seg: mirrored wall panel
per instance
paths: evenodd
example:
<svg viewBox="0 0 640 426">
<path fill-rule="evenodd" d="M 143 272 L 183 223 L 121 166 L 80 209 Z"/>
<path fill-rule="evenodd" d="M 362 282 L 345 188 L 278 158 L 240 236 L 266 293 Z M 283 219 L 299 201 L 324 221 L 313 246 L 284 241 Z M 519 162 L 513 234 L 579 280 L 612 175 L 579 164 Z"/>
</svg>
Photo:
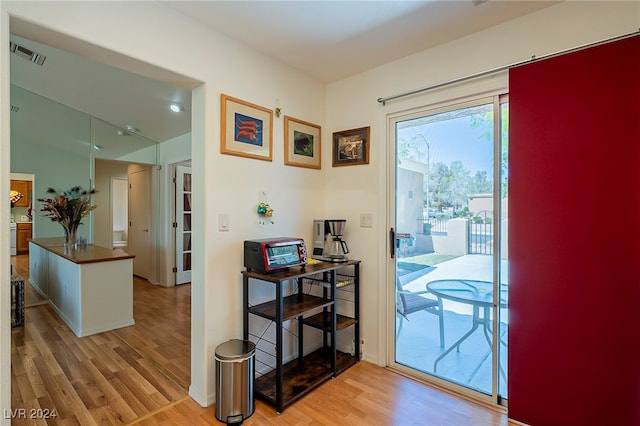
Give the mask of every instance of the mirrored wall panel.
<svg viewBox="0 0 640 426">
<path fill-rule="evenodd" d="M 10 168 L 12 173 L 33 175 L 32 196 L 29 205 L 19 212 L 12 212 L 17 218 L 28 214 L 33 223 L 33 237 L 55 237 L 63 235 L 62 227 L 41 215 L 41 204 L 36 199 L 46 197 L 48 188 L 66 190 L 78 185 L 87 188 L 95 187 L 96 179 L 95 172 L 97 163 L 115 163 L 125 170 L 128 164 L 157 164 L 157 143 L 139 135 L 134 131 L 111 124 L 11 84 L 11 158 Z M 93 217 L 88 217 L 79 228 L 79 234 L 91 239 L 93 232 Z M 98 188 L 105 195 L 109 194 L 109 188 Z M 109 202 L 103 198 L 102 203 Z"/>
</svg>

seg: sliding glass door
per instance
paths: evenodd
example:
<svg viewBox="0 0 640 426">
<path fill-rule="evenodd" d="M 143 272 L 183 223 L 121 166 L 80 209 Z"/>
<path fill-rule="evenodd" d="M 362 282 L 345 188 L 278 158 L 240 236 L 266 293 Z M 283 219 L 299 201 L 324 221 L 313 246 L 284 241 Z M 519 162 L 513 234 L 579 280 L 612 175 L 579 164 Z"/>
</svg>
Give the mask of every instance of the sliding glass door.
<svg viewBox="0 0 640 426">
<path fill-rule="evenodd" d="M 395 182 L 394 207 L 391 234 L 394 248 L 390 266 L 395 272 L 391 283 L 395 326 L 392 333 L 392 365 L 446 385 L 485 395 L 497 402 L 506 397 L 507 310 L 508 288 L 506 236 L 507 212 L 506 206 L 507 192 L 506 133 L 508 105 L 505 99 L 497 96 L 445 109 L 420 111 L 394 117 L 390 121 L 395 157 L 393 164 Z"/>
</svg>

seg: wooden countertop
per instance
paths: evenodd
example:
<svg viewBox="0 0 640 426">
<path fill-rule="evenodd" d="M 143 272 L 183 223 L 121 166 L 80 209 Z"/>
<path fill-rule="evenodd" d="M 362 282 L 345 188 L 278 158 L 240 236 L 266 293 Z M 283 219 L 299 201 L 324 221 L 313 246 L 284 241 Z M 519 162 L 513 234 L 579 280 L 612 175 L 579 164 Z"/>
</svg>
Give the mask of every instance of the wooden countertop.
<svg viewBox="0 0 640 426">
<path fill-rule="evenodd" d="M 307 264 L 303 266 L 297 266 L 281 271 L 264 274 L 252 271 L 240 271 L 245 276 L 258 279 L 269 282 L 276 283 L 296 278 L 300 278 L 318 273 L 331 271 L 353 265 L 358 265 L 362 262 L 359 260 L 351 260 L 351 259 L 345 262 L 326 262 L 322 261 L 317 263 Z"/>
<path fill-rule="evenodd" d="M 135 256 L 122 251 L 89 244 L 83 247 L 75 248 L 69 248 L 64 246 L 64 238 L 60 237 L 54 237 L 52 238 L 41 238 L 29 239 L 29 241 L 76 264 L 92 263 L 130 259 L 134 258 Z"/>
</svg>

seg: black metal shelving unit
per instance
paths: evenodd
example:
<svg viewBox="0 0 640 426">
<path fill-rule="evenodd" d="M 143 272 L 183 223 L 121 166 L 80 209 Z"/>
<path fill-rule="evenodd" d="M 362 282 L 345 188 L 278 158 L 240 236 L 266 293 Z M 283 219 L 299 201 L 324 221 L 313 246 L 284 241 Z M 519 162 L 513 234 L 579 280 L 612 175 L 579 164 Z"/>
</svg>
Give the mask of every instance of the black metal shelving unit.
<svg viewBox="0 0 640 426">
<path fill-rule="evenodd" d="M 261 317 L 275 324 L 276 332 L 273 357 L 276 359 L 274 368 L 256 378 L 255 387 L 256 396 L 275 406 L 276 412 L 280 413 L 288 406 L 321 384 L 344 371 L 360 360 L 359 310 L 360 260 L 351 260 L 341 263 L 323 262 L 269 274 L 264 274 L 243 270 L 243 334 L 245 340 L 260 340 L 261 336 L 249 335 L 249 323 L 251 316 Z M 291 320 L 297 321 L 297 356 L 287 363 L 283 363 L 283 345 L 284 323 Z M 249 304 L 250 283 L 254 280 L 262 281 L 274 284 L 274 296 L 272 300 L 254 305 Z M 315 328 L 322 332 L 322 347 L 309 353 L 304 354 L 304 341 L 305 327 Z M 336 345 L 336 334 L 349 329 L 353 331 L 353 353 L 338 351 Z M 339 294 L 350 293 L 349 301 L 353 303 L 353 313 L 339 314 L 336 302 L 340 300 Z M 295 290 L 290 294 L 284 294 L 283 283 L 295 282 Z M 316 294 L 312 294 L 304 288 L 314 288 Z"/>
</svg>

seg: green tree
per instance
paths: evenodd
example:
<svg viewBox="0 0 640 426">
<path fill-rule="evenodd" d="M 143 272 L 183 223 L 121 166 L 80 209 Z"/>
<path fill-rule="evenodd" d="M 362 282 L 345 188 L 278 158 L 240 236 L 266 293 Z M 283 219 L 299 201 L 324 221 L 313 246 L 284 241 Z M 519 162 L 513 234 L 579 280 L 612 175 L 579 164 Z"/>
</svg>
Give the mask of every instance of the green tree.
<svg viewBox="0 0 640 426">
<path fill-rule="evenodd" d="M 490 193 L 492 189 L 492 183 L 488 178 L 487 171 L 478 171 L 472 178 L 470 170 L 466 169 L 461 161 L 457 160 L 452 162 L 450 166 L 440 162 L 431 165 L 430 182 L 430 205 L 439 211 L 451 207 L 455 211 L 468 207 L 468 195 L 478 193 Z"/>
<path fill-rule="evenodd" d="M 397 142 L 397 157 L 412 158 L 413 146 L 412 147 L 413 144 L 401 137 Z"/>
<path fill-rule="evenodd" d="M 492 193 L 492 189 L 493 183 L 489 181 L 488 176 L 486 171 L 477 171 L 471 180 L 468 187 L 469 194 L 484 193 Z"/>
<path fill-rule="evenodd" d="M 500 166 L 501 192 L 501 196 L 504 198 L 508 196 L 508 120 L 509 112 L 508 103 L 501 104 L 500 113 L 500 121 L 501 161 Z M 475 128 L 479 128 L 483 127 L 487 129 L 485 133 L 481 136 L 487 140 L 493 140 L 493 130 L 494 114 L 492 110 L 483 114 L 475 114 L 470 116 L 471 126 Z"/>
<path fill-rule="evenodd" d="M 450 178 L 450 174 L 449 167 L 445 164 L 441 162 L 438 162 L 431 165 L 430 170 L 430 203 L 436 210 L 441 211 L 445 208 L 451 206 L 449 186 Z"/>
<path fill-rule="evenodd" d="M 454 209 L 454 211 L 463 206 L 466 206 L 468 201 L 469 189 L 471 181 L 470 171 L 464 168 L 463 163 L 459 160 L 457 160 L 452 162 L 449 169 L 450 171 L 450 181 L 451 201 L 451 205 Z"/>
</svg>

